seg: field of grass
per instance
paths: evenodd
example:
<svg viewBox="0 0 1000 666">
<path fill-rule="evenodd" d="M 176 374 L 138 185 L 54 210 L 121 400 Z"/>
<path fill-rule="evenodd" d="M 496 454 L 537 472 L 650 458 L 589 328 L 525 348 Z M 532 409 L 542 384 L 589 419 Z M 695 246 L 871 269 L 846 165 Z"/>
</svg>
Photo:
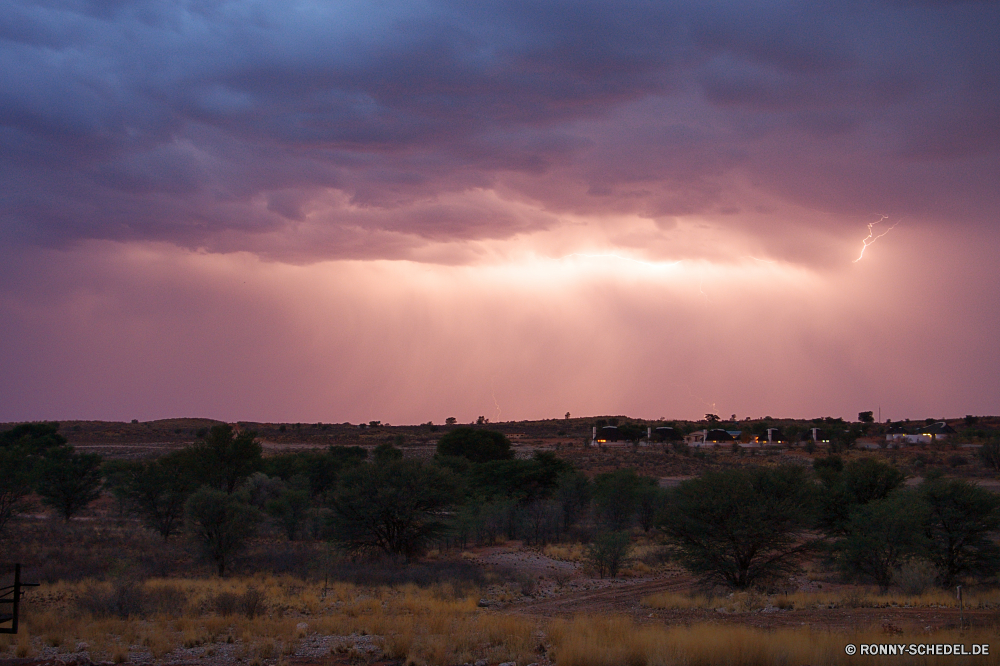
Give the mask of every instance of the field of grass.
<svg viewBox="0 0 1000 666">
<path fill-rule="evenodd" d="M 225 663 L 279 664 L 292 655 L 313 657 L 318 664 L 331 655 L 343 655 L 360 664 L 381 656 L 417 666 L 467 664 L 483 658 L 489 663 L 554 663 L 560 666 L 633 666 L 715 664 L 848 664 L 857 661 L 843 652 L 847 644 L 991 643 L 997 635 L 995 628 L 888 636 L 876 628 L 838 633 L 810 627 L 770 630 L 727 624 L 706 623 L 690 625 L 637 624 L 633 619 L 615 616 L 546 620 L 478 608 L 479 588 L 452 584 L 375 586 L 312 582 L 289 576 L 263 576 L 251 578 L 166 579 L 64 582 L 45 584 L 31 593 L 20 635 L 0 637 L 0 658 L 53 656 L 86 650 L 91 660 L 117 663 L 152 660 L 160 662 L 224 659 Z M 935 592 L 919 596 L 811 594 L 765 595 L 744 592 L 724 597 L 671 594 L 653 595 L 642 600 L 646 608 L 727 608 L 735 612 L 749 612 L 770 605 L 787 608 L 833 608 L 892 605 L 953 606 L 948 594 Z M 865 657 L 865 663 L 954 663 L 954 657 Z M 967 607 L 1000 608 L 1000 594 L 993 592 L 967 598 Z M 996 656 L 962 658 L 964 663 L 1000 663 Z"/>
<path fill-rule="evenodd" d="M 812 592 L 798 592 L 786 594 L 768 595 L 752 591 L 740 592 L 719 596 L 700 594 L 684 594 L 669 592 L 650 595 L 641 599 L 641 604 L 646 608 L 678 610 L 689 609 L 722 610 L 726 612 L 749 612 L 769 607 L 785 610 L 867 608 L 959 608 L 959 602 L 954 591 L 934 590 L 917 595 L 907 595 L 899 592 L 881 593 L 860 588 L 852 588 L 848 591 Z M 971 590 L 963 595 L 963 607 L 970 610 L 991 610 L 1000 609 L 1000 590 L 991 589 L 981 591 Z"/>
<path fill-rule="evenodd" d="M 370 643 L 388 658 L 431 664 L 458 664 L 484 659 L 492 663 L 514 661 L 525 664 L 534 660 L 538 642 L 536 622 L 522 617 L 489 613 L 477 607 L 478 590 L 459 589 L 449 584 L 421 588 L 414 585 L 366 587 L 341 582 L 326 586 L 289 577 L 259 577 L 252 579 L 154 579 L 141 583 L 125 581 L 114 583 L 86 581 L 45 584 L 32 593 L 32 602 L 25 605 L 25 618 L 19 635 L 0 638 L 0 658 L 41 656 L 47 646 L 59 654 L 86 650 L 93 661 L 125 662 L 137 657 L 168 661 L 226 654 L 244 661 L 264 663 L 294 654 L 316 637 L 372 636 Z M 336 642 L 329 650 L 348 649 L 343 642 Z"/>
<path fill-rule="evenodd" d="M 842 664 L 947 664 L 956 662 L 955 656 L 849 656 L 844 649 L 848 645 L 895 644 L 962 643 L 971 652 L 971 644 L 996 644 L 996 632 L 992 630 L 940 632 L 923 636 L 889 636 L 878 630 L 837 633 L 807 628 L 767 631 L 740 626 L 709 624 L 667 627 L 656 625 L 638 625 L 628 619 L 611 617 L 579 617 L 571 620 L 554 621 L 548 628 L 548 636 L 552 643 L 552 654 L 558 666 L 649 666 L 726 664 L 732 666 L 749 666 L 781 664 L 837 665 Z M 994 664 L 1000 661 L 996 655 L 959 657 L 963 663 Z"/>
</svg>

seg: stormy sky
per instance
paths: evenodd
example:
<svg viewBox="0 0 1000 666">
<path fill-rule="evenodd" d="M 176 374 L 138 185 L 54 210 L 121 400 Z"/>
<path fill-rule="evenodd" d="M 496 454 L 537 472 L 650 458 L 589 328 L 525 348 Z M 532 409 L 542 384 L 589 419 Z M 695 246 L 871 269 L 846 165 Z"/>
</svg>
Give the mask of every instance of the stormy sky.
<svg viewBox="0 0 1000 666">
<path fill-rule="evenodd" d="M 332 2 L 0 0 L 0 420 L 201 416 L 231 420 L 441 422 L 445 418 L 506 420 L 599 414 L 695 419 L 710 411 L 725 416 L 850 417 L 881 408 L 883 420 L 999 413 L 1000 5 L 993 2 L 498 2 Z"/>
</svg>

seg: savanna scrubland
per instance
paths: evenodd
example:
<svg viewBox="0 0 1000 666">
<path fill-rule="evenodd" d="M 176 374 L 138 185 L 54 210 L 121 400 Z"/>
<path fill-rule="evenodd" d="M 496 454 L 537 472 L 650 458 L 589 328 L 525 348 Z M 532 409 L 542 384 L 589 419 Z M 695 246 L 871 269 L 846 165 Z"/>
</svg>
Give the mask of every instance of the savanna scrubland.
<svg viewBox="0 0 1000 666">
<path fill-rule="evenodd" d="M 811 422 L 740 422 L 744 430 L 780 426 L 792 443 L 772 448 L 691 448 L 678 439 L 644 442 L 649 423 L 612 419 L 563 419 L 531 424 L 420 425 L 228 424 L 190 420 L 136 424 L 23 424 L 0 427 L 0 562 L 22 562 L 25 578 L 42 584 L 26 594 L 19 635 L 0 635 L 0 659 L 52 657 L 120 663 L 328 663 L 501 664 L 848 663 L 858 658 L 932 664 L 956 657 L 850 657 L 846 643 L 989 643 L 1000 622 L 997 471 L 996 424 L 990 419 L 955 420 L 958 434 L 947 441 L 865 451 L 858 442 L 884 440 L 882 424 L 817 422 L 837 434 L 826 444 L 797 441 Z M 613 420 L 636 438 L 585 447 L 592 427 Z M 708 425 L 676 422 L 677 435 Z"/>
</svg>

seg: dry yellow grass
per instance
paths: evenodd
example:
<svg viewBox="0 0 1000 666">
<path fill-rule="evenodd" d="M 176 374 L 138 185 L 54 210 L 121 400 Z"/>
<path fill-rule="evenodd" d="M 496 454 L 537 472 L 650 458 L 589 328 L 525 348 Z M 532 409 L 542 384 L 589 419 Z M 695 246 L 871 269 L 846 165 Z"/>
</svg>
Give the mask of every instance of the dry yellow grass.
<svg viewBox="0 0 1000 666">
<path fill-rule="evenodd" d="M 883 634 L 839 634 L 805 630 L 762 631 L 736 626 L 661 627 L 636 625 L 625 618 L 579 618 L 542 624 L 524 617 L 484 611 L 477 606 L 479 593 L 443 585 L 423 589 L 410 584 L 396 587 L 363 587 L 340 583 L 326 587 L 286 577 L 262 577 L 251 580 L 229 579 L 151 580 L 143 586 L 147 592 L 171 585 L 186 601 L 171 612 L 156 611 L 137 618 L 97 617 L 79 611 L 73 599 L 95 584 L 42 586 L 37 598 L 53 600 L 38 608 L 26 604 L 27 617 L 20 636 L 0 639 L 6 655 L 35 656 L 45 644 L 68 652 L 80 641 L 88 644 L 92 660 L 118 663 L 144 648 L 156 661 L 177 658 L 176 650 L 185 646 L 210 656 L 226 644 L 244 664 L 280 662 L 312 635 L 333 636 L 370 635 L 387 656 L 417 665 L 466 663 L 482 658 L 491 663 L 536 661 L 541 629 L 546 633 L 559 666 L 652 666 L 672 664 L 848 664 L 851 660 L 842 652 L 847 642 L 990 642 L 991 637 L 972 632 L 914 637 L 888 637 Z M 664 608 L 726 608 L 733 611 L 749 611 L 769 605 L 799 608 L 842 607 L 855 603 L 903 605 L 901 596 L 818 594 L 769 595 L 739 593 L 724 597 L 659 594 L 642 600 L 646 606 Z M 241 595 L 252 584 L 265 592 L 267 601 L 264 615 L 220 614 L 212 601 L 223 591 Z M 955 605 L 949 594 L 932 593 L 909 599 L 910 605 Z M 997 593 L 968 596 L 967 607 L 997 607 Z M 866 663 L 884 663 L 873 657 L 865 657 Z M 896 656 L 892 664 L 908 663 Z M 353 649 L 347 641 L 344 653 Z"/>
<path fill-rule="evenodd" d="M 477 660 L 530 662 L 537 628 L 533 621 L 486 613 L 477 606 L 478 592 L 460 591 L 448 584 L 425 588 L 410 585 L 369 588 L 340 583 L 326 587 L 286 577 L 264 577 L 252 579 L 180 579 L 147 581 L 141 588 L 155 597 L 155 592 L 168 586 L 186 600 L 174 613 L 151 612 L 137 618 L 99 617 L 80 611 L 74 600 L 91 591 L 110 591 L 110 584 L 89 582 L 42 585 L 38 598 L 64 600 L 38 609 L 26 608 L 28 616 L 18 642 L 17 653 L 28 657 L 41 642 L 71 646 L 85 642 L 93 659 L 118 663 L 128 658 L 129 645 L 147 649 L 154 659 L 163 659 L 180 648 L 195 648 L 214 653 L 218 644 L 236 643 L 237 654 L 247 663 L 265 663 L 294 654 L 300 641 L 310 633 L 345 636 L 353 634 L 378 636 L 389 653 L 414 664 L 462 663 Z M 251 584 L 265 592 L 266 614 L 250 618 L 238 612 L 220 615 L 213 601 L 222 593 L 243 594 Z"/>
<path fill-rule="evenodd" d="M 930 591 L 920 595 L 906 595 L 899 593 L 879 593 L 858 588 L 825 592 L 800 592 L 776 595 L 765 595 L 754 592 L 738 592 L 724 596 L 714 596 L 699 594 L 659 593 L 642 598 L 641 605 L 649 608 L 670 609 L 722 609 L 728 612 L 747 612 L 770 606 L 786 609 L 884 608 L 895 607 L 959 608 L 959 603 L 954 592 L 939 590 Z M 1000 590 L 972 591 L 964 595 L 964 607 L 968 609 L 1000 609 Z"/>
<path fill-rule="evenodd" d="M 551 544 L 544 547 L 542 553 L 546 556 L 556 560 L 575 562 L 579 562 L 583 560 L 585 551 L 585 546 L 578 543 L 570 544 Z"/>
<path fill-rule="evenodd" d="M 898 664 L 917 663 L 926 665 L 955 663 L 955 656 L 924 657 L 920 656 L 851 656 L 845 653 L 846 645 L 897 643 L 904 644 L 945 643 L 971 645 L 995 642 L 995 631 L 940 632 L 927 637 L 889 637 L 878 631 L 853 632 L 844 634 L 800 629 L 761 630 L 741 626 L 705 624 L 690 627 L 637 625 L 626 618 L 582 617 L 568 621 L 555 621 L 550 625 L 548 634 L 553 646 L 553 655 L 558 666 L 652 666 L 718 664 L 749 666 L 780 664 L 857 664 L 860 658 L 867 664 Z M 962 663 L 997 664 L 998 656 L 991 655 L 984 657 L 962 656 Z"/>
</svg>

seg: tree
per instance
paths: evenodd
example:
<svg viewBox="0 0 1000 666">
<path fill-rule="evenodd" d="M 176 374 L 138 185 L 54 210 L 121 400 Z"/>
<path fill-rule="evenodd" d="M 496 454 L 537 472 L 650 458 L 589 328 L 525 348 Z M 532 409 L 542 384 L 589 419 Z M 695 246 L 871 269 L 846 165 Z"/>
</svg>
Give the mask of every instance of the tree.
<svg viewBox="0 0 1000 666">
<path fill-rule="evenodd" d="M 310 505 L 307 480 L 303 477 L 298 477 L 295 485 L 288 484 L 283 487 L 278 497 L 267 502 L 266 508 L 268 513 L 279 523 L 290 541 L 294 541 L 301 525 L 309 510 Z"/>
<path fill-rule="evenodd" d="M 825 470 L 820 466 L 815 467 L 826 488 L 820 499 L 820 526 L 829 532 L 835 534 L 843 533 L 852 511 L 859 506 L 885 498 L 895 489 L 903 484 L 905 477 L 897 468 L 873 458 L 865 458 L 852 461 L 835 474 L 832 470 L 838 465 L 835 461 L 840 459 L 830 456 L 828 464 L 833 466 Z"/>
<path fill-rule="evenodd" d="M 715 414 L 709 413 L 705 415 L 705 420 L 710 423 L 717 423 L 720 421 L 720 417 Z"/>
<path fill-rule="evenodd" d="M 633 442 L 637 442 L 643 438 L 647 433 L 647 429 L 639 424 L 635 423 L 625 423 L 617 427 L 618 429 L 617 434 L 621 440 Z"/>
<path fill-rule="evenodd" d="M 928 549 L 931 560 L 938 569 L 941 583 L 950 586 L 962 575 L 990 576 L 1000 568 L 1000 549 L 990 536 L 1000 525 L 1000 498 L 996 494 L 962 480 L 940 478 L 924 482 L 919 488 L 919 494 L 927 508 L 927 520 L 925 530 L 928 537 Z"/>
<path fill-rule="evenodd" d="M 403 458 L 403 452 L 388 442 L 383 442 L 377 446 L 373 452 L 373 459 L 376 464 L 382 464 Z"/>
<path fill-rule="evenodd" d="M 443 456 L 463 456 L 476 463 L 498 460 L 508 460 L 513 458 L 513 453 L 510 442 L 506 436 L 499 432 L 468 427 L 461 427 L 446 433 L 439 441 L 437 445 L 437 454 Z"/>
<path fill-rule="evenodd" d="M 369 456 L 367 450 L 359 446 L 331 446 L 325 451 L 305 451 L 277 455 L 262 459 L 262 471 L 270 477 L 277 477 L 287 482 L 297 476 L 307 477 L 310 495 L 315 498 L 323 497 L 335 486 L 339 474 L 344 470 L 359 464 Z"/>
<path fill-rule="evenodd" d="M 94 454 L 80 454 L 73 451 L 72 447 L 64 446 L 48 451 L 38 467 L 38 477 L 35 487 L 44 504 L 53 508 L 67 521 L 99 497 L 102 482 L 101 465 L 101 456 Z"/>
<path fill-rule="evenodd" d="M 632 546 L 630 536 L 625 531 L 602 533 L 585 549 L 584 560 L 593 567 L 603 579 L 607 575 L 614 578 L 620 570 L 628 561 Z"/>
<path fill-rule="evenodd" d="M 873 411 L 864 411 L 858 413 L 858 421 L 864 423 L 869 424 L 874 422 L 874 416 Z"/>
<path fill-rule="evenodd" d="M 995 438 L 984 443 L 977 454 L 984 466 L 991 468 L 996 471 L 1000 472 L 1000 439 Z"/>
<path fill-rule="evenodd" d="M 254 431 L 244 430 L 236 434 L 233 428 L 227 424 L 221 424 L 212 427 L 204 441 L 192 447 L 195 455 L 199 459 L 198 470 L 200 483 L 232 494 L 243 481 L 262 467 L 262 449 Z"/>
<path fill-rule="evenodd" d="M 389 462 L 383 465 L 364 465 L 344 473 L 332 498 L 332 529 L 334 541 L 347 551 L 356 554 L 381 553 L 404 556 L 408 561 L 423 552 L 427 544 L 445 533 L 447 526 L 443 512 L 454 503 L 458 484 L 450 472 L 437 466 L 425 465 L 418 461 L 402 459 Z"/>
<path fill-rule="evenodd" d="M 42 464 L 50 454 L 64 455 L 68 452 L 72 452 L 72 448 L 67 446 L 67 440 L 58 432 L 59 424 L 54 422 L 21 424 L 0 433 L 0 536 L 3 533 L 9 520 L 19 513 L 24 507 L 24 501 L 34 488 L 42 470 Z"/>
<path fill-rule="evenodd" d="M 124 486 L 124 493 L 146 526 L 160 534 L 165 542 L 171 536 L 180 532 L 183 521 L 186 501 L 195 489 L 195 482 L 191 467 L 195 463 L 189 450 L 182 450 L 163 456 L 156 460 L 145 463 L 134 469 Z"/>
<path fill-rule="evenodd" d="M 234 558 L 245 546 L 247 541 L 255 534 L 259 518 L 259 513 L 238 494 L 229 494 L 221 490 L 203 486 L 190 496 L 185 504 L 185 524 L 187 529 L 198 543 L 206 556 L 215 563 L 219 576 L 223 576 Z"/>
<path fill-rule="evenodd" d="M 623 469 L 597 475 L 593 482 L 593 496 L 596 510 L 600 518 L 612 532 L 618 532 L 626 529 L 630 526 L 638 508 L 640 487 L 644 484 L 643 478 L 631 469 Z"/>
<path fill-rule="evenodd" d="M 637 517 L 641 528 L 648 533 L 655 524 L 657 516 L 665 504 L 667 494 L 665 490 L 659 486 L 656 479 L 648 477 L 640 477 L 644 482 L 638 489 Z"/>
<path fill-rule="evenodd" d="M 8 521 L 22 510 L 25 497 L 30 494 L 32 486 L 32 465 L 30 460 L 15 447 L 0 446 L 0 502 L 0 537 L 4 532 Z"/>
<path fill-rule="evenodd" d="M 927 542 L 922 528 L 926 520 L 926 507 L 915 492 L 904 489 L 899 489 L 886 498 L 855 507 L 844 527 L 844 536 L 833 545 L 841 567 L 848 574 L 862 574 L 874 580 L 884 592 L 891 585 L 895 570 L 907 560 L 924 552 Z"/>
<path fill-rule="evenodd" d="M 574 470 L 570 470 L 561 474 L 558 478 L 555 492 L 555 496 L 561 507 L 563 520 L 563 530 L 569 530 L 584 515 L 590 503 L 591 485 L 587 476 Z"/>
<path fill-rule="evenodd" d="M 803 556 L 815 547 L 815 541 L 807 532 L 811 522 L 812 489 L 802 469 L 797 467 L 765 468 L 757 467 L 713 472 L 682 483 L 669 493 L 667 504 L 658 522 L 669 539 L 671 553 L 683 566 L 708 582 L 722 583 L 740 589 L 767 582 L 796 571 Z"/>
<path fill-rule="evenodd" d="M 447 417 L 445 421 L 446 426 L 447 425 L 454 425 L 458 422 L 457 421 L 456 417 Z"/>
</svg>

